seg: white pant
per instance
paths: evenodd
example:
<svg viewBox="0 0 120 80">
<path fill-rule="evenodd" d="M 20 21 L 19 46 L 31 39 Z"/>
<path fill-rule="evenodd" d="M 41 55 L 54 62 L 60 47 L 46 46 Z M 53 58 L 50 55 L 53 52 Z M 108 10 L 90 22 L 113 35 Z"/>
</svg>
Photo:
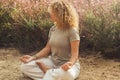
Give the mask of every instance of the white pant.
<svg viewBox="0 0 120 80">
<path fill-rule="evenodd" d="M 24 64 L 24 62 L 21 66 L 21 71 L 26 75 L 31 78 L 35 80 L 73 80 L 79 76 L 80 70 L 80 64 L 79 63 L 75 63 L 72 68 L 67 71 L 64 71 L 64 70 L 60 68 L 54 69 L 49 69 L 46 73 L 45 75 L 43 72 L 35 62 L 36 61 L 32 61 L 28 63 L 27 63 Z M 53 67 L 54 65 L 51 59 L 49 58 L 41 58 L 43 59 L 38 59 L 38 61 L 39 61 L 50 67 Z"/>
</svg>

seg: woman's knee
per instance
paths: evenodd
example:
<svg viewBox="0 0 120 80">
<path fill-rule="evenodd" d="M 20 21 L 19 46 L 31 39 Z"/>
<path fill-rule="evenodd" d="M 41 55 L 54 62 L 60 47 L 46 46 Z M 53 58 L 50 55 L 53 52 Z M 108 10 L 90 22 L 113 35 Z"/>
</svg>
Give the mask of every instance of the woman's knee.
<svg viewBox="0 0 120 80">
<path fill-rule="evenodd" d="M 29 71 L 33 66 L 37 66 L 36 65 L 34 61 L 32 61 L 28 63 L 22 63 L 20 68 L 23 73 Z"/>
<path fill-rule="evenodd" d="M 20 70 L 24 73 L 28 70 L 27 67 L 28 69 L 28 65 L 24 63 L 22 63 L 20 67 Z"/>
<path fill-rule="evenodd" d="M 72 68 L 67 71 L 69 75 L 71 75 L 72 78 L 75 79 L 79 76 L 80 72 L 80 65 L 76 65 L 76 63 Z"/>
</svg>

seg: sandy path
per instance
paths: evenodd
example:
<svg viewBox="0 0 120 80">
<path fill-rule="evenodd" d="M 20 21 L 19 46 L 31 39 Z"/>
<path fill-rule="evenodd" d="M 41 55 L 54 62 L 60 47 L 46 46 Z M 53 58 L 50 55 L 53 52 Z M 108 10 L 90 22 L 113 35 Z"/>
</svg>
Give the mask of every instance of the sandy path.
<svg viewBox="0 0 120 80">
<path fill-rule="evenodd" d="M 91 55 L 86 55 L 88 56 L 82 55 L 84 56 L 80 55 L 83 57 L 80 57 L 81 65 L 81 73 L 78 80 L 120 80 L 120 62 L 113 60 L 100 58 L 102 57 L 99 55 L 93 55 L 95 56 Z"/>
<path fill-rule="evenodd" d="M 101 58 L 101 56 L 99 55 L 87 55 L 87 56 L 82 54 L 80 58 L 81 66 L 81 72 L 79 78 L 76 80 L 120 80 L 120 62 L 118 61 L 106 59 Z M 0 49 L 0 80 L 32 80 L 26 77 L 24 77 L 20 71 L 20 66 L 21 62 L 19 61 L 19 57 L 21 56 L 17 50 L 11 49 Z"/>
</svg>

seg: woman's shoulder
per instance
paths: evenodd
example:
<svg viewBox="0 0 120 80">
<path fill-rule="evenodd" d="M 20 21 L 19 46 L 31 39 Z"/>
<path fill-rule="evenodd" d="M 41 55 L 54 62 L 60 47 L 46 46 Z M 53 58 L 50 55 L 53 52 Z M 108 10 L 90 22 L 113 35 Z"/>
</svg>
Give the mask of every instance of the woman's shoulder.
<svg viewBox="0 0 120 80">
<path fill-rule="evenodd" d="M 79 30 L 75 28 L 70 28 L 69 31 L 68 35 L 70 40 L 70 41 L 79 40 L 80 40 Z"/>
<path fill-rule="evenodd" d="M 79 34 L 79 29 L 75 28 L 69 28 L 68 32 L 69 30 L 69 33 L 75 33 Z"/>
</svg>

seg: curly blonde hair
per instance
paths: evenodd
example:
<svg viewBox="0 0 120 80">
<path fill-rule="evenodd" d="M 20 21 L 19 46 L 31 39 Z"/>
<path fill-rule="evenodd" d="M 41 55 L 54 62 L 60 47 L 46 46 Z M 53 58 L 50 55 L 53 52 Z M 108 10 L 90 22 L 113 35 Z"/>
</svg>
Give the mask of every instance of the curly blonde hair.
<svg viewBox="0 0 120 80">
<path fill-rule="evenodd" d="M 70 27 L 78 29 L 79 27 L 78 28 L 79 24 L 79 18 L 78 14 L 76 10 L 71 3 L 68 2 L 64 0 L 56 0 L 52 3 L 51 4 L 48 8 L 48 12 L 51 13 L 53 13 L 58 19 L 59 20 L 55 23 L 59 26 L 56 26 L 63 29 L 70 28 L 72 28 Z"/>
</svg>

